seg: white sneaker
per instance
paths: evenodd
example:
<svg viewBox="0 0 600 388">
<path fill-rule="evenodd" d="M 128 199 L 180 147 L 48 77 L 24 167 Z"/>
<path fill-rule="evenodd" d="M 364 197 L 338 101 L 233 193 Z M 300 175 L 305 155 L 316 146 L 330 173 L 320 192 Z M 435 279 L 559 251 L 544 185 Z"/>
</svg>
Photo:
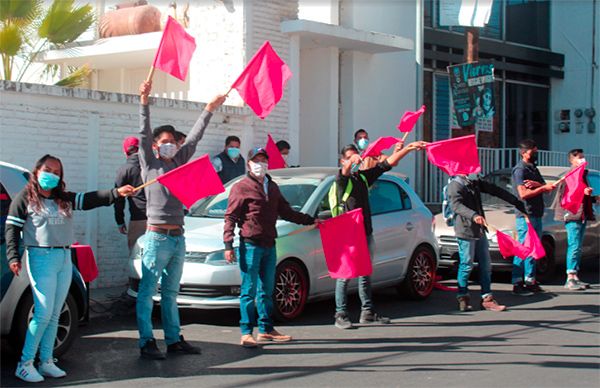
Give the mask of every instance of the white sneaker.
<svg viewBox="0 0 600 388">
<path fill-rule="evenodd" d="M 39 373 L 44 376 L 49 377 L 58 378 L 65 377 L 67 373 L 56 366 L 53 360 L 50 360 L 45 362 L 41 362 L 39 366 Z"/>
<path fill-rule="evenodd" d="M 17 368 L 15 372 L 15 376 L 24 381 L 33 383 L 45 381 L 43 377 L 33 365 L 33 359 L 24 363 L 18 362 Z"/>
</svg>

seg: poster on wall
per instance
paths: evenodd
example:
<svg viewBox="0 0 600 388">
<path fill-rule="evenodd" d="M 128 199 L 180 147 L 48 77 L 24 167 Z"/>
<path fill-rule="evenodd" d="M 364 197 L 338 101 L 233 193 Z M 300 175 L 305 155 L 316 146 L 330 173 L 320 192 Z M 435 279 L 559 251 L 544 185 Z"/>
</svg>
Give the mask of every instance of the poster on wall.
<svg viewBox="0 0 600 388">
<path fill-rule="evenodd" d="M 451 94 L 454 111 L 458 125 L 464 127 L 475 125 L 478 121 L 482 131 L 492 131 L 493 117 L 495 113 L 494 84 L 494 68 L 492 63 L 473 62 L 451 66 L 447 68 L 450 78 Z"/>
</svg>

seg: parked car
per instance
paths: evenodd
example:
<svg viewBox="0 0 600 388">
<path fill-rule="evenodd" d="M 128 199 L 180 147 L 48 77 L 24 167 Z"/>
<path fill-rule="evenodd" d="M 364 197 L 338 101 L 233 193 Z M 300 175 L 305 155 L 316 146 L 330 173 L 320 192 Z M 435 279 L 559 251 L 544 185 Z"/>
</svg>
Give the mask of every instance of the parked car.
<svg viewBox="0 0 600 388">
<path fill-rule="evenodd" d="M 397 286 L 400 291 L 415 299 L 426 299 L 432 291 L 437 263 L 437 246 L 433 230 L 433 216 L 400 174 L 390 172 L 383 175 L 369 191 L 373 217 L 374 237 L 376 243 L 372 281 L 374 287 Z M 201 200 L 193 206 L 185 219 L 186 254 L 178 301 L 179 306 L 207 309 L 238 308 L 241 279 L 238 264 L 228 264 L 224 259 L 223 233 L 224 217 L 231 188 L 238 180 L 228 183 L 224 193 Z M 279 219 L 278 223 L 276 284 L 274 296 L 277 318 L 290 320 L 301 314 L 307 302 L 332 297 L 334 293 L 335 281 L 329 277 L 318 230 L 312 230 L 293 235 L 288 234 L 302 227 Z M 270 174 L 293 209 L 323 218 L 331 217 L 327 194 L 338 170 L 334 168 L 294 168 L 274 170 Z M 136 296 L 141 272 L 141 259 L 144 247 L 144 240 L 141 236 L 136 245 L 130 263 L 129 295 Z M 356 289 L 356 281 L 350 283 L 350 289 Z M 153 300 L 161 300 L 158 293 Z"/>
<path fill-rule="evenodd" d="M 0 283 L 1 289 L 0 312 L 0 322 L 1 334 L 9 337 L 16 347 L 20 348 L 24 341 L 28 324 L 33 315 L 33 297 L 27 273 L 26 251 L 23 252 L 22 261 L 22 270 L 19 277 L 14 276 L 8 267 L 6 257 L 6 245 L 2 244 L 0 248 L 0 260 L 1 274 Z M 59 356 L 65 353 L 69 348 L 77 335 L 79 323 L 85 321 L 87 317 L 88 305 L 87 291 L 86 286 L 79 272 L 74 266 L 71 286 L 65 303 L 61 311 L 59 319 L 57 337 L 55 344 L 54 355 Z M 8 163 L 0 162 L 0 184 L 3 188 L 3 192 L 9 200 L 24 188 L 28 181 L 30 173 L 25 169 Z M 2 216 L 1 222 L 5 222 L 6 218 Z M 3 207 L 3 213 L 7 210 Z"/>
<path fill-rule="evenodd" d="M 546 207 L 543 217 L 543 234 L 541 238 L 547 256 L 537 261 L 537 275 L 542 280 L 549 280 L 554 274 L 557 266 L 565 264 L 567 240 L 564 222 L 554 221 L 554 211 L 550 208 L 557 191 L 553 191 L 544 194 L 544 202 Z M 486 194 L 481 194 L 488 223 L 496 227 L 503 232 L 516 238 L 515 212 L 512 206 L 497 198 Z M 448 268 L 455 269 L 459 261 L 457 241 L 452 227 L 447 227 L 442 214 L 436 214 L 435 219 L 436 226 L 435 231 L 440 248 L 440 268 Z M 582 250 L 582 259 L 588 259 L 593 258 L 598 259 L 600 251 L 600 203 L 594 203 L 594 211 L 598 219 L 587 224 Z M 495 232 L 491 232 L 487 234 L 489 242 L 493 271 L 512 271 L 512 258 L 504 259 L 499 251 Z M 488 174 L 484 179 L 512 192 L 511 169 L 502 169 Z M 569 171 L 569 167 L 545 166 L 539 166 L 539 170 L 547 183 L 553 183 Z M 600 172 L 595 170 L 589 170 L 588 179 L 596 194 L 600 193 Z"/>
</svg>

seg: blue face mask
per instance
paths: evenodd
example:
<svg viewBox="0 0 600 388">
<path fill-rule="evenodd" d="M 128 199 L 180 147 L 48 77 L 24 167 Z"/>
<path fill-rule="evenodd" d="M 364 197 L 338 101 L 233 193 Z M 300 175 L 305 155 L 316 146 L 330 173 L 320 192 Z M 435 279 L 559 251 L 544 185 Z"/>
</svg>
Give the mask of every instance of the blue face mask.
<svg viewBox="0 0 600 388">
<path fill-rule="evenodd" d="M 51 190 L 57 187 L 60 180 L 60 177 L 52 173 L 42 171 L 38 173 L 38 182 L 42 190 Z"/>
<path fill-rule="evenodd" d="M 227 149 L 227 154 L 231 159 L 235 159 L 239 157 L 240 153 L 240 149 L 235 147 L 231 147 Z"/>
<path fill-rule="evenodd" d="M 358 140 L 357 145 L 360 150 L 365 150 L 369 143 L 369 140 L 365 138 L 362 138 Z"/>
</svg>

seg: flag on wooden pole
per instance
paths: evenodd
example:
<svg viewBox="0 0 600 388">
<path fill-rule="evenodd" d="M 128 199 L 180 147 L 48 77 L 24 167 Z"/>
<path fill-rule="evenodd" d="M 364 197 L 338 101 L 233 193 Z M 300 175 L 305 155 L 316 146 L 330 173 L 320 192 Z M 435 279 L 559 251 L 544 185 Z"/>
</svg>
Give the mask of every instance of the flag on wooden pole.
<svg viewBox="0 0 600 388">
<path fill-rule="evenodd" d="M 152 66 L 165 72 L 183 81 L 186 79 L 191 59 L 196 47 L 195 39 L 185 31 L 185 29 L 173 18 L 169 16 Z"/>
<path fill-rule="evenodd" d="M 579 210 L 583 202 L 586 185 L 583 179 L 583 176 L 587 163 L 583 163 L 567 173 L 563 179 L 564 180 L 565 188 L 561 200 L 561 207 L 573 214 L 576 214 Z"/>
<path fill-rule="evenodd" d="M 479 173 L 481 169 L 475 137 L 475 134 L 461 137 L 429 143 L 426 147 L 429 161 L 451 176 L 462 174 L 466 175 L 474 173 Z"/>
<path fill-rule="evenodd" d="M 286 163 L 281 154 L 276 144 L 269 133 L 268 135 L 267 143 L 265 149 L 267 153 L 268 157 L 268 169 L 271 170 L 284 168 L 286 167 Z"/>
<path fill-rule="evenodd" d="M 380 137 L 374 142 L 370 144 L 367 148 L 362 154 L 361 156 L 363 159 L 370 156 L 375 157 L 379 156 L 383 150 L 387 149 L 393 146 L 399 142 L 399 139 L 392 137 Z"/>
</svg>

